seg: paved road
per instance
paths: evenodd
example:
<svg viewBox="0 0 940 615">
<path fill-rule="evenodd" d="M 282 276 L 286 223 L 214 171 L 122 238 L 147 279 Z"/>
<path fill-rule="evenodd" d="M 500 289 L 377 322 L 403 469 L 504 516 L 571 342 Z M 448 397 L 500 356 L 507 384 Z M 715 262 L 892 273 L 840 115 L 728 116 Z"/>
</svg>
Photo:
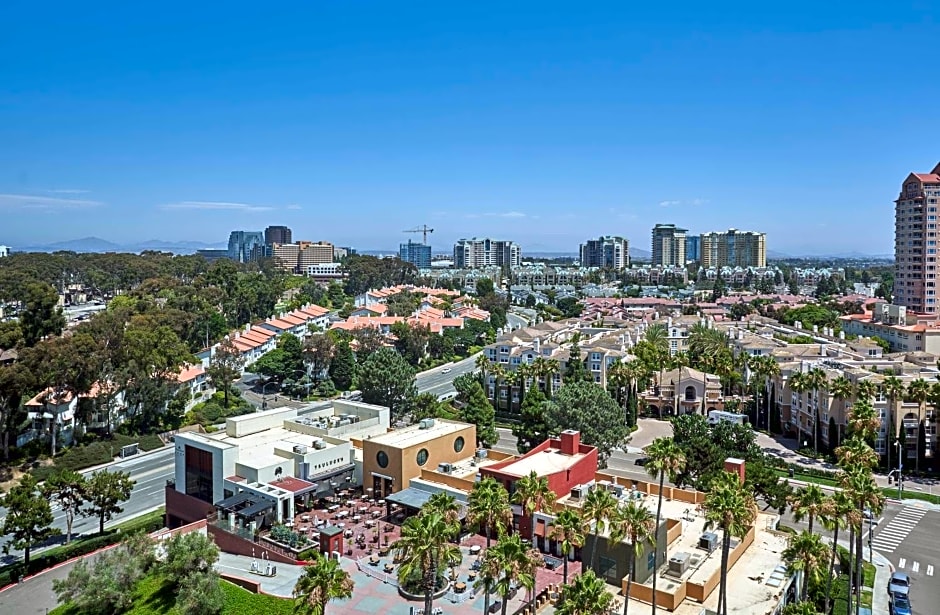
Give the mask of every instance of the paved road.
<svg viewBox="0 0 940 615">
<path fill-rule="evenodd" d="M 475 362 L 478 355 L 474 355 L 458 362 L 438 367 L 418 374 L 416 378 L 416 383 L 419 393 L 429 392 L 439 396 L 454 392 L 453 380 L 457 377 L 475 370 Z"/>
</svg>

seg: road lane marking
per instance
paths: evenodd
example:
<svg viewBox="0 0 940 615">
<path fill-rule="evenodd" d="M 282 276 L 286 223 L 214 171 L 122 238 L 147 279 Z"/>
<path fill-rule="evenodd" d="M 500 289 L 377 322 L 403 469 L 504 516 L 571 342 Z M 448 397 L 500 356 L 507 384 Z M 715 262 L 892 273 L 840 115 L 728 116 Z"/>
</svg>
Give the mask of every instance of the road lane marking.
<svg viewBox="0 0 940 615">
<path fill-rule="evenodd" d="M 900 557 L 898 566 L 900 570 L 901 569 L 905 568 L 906 562 L 906 558 L 901 558 Z"/>
<path fill-rule="evenodd" d="M 912 563 L 912 572 L 917 573 L 915 572 L 919 572 L 920 567 L 920 563 L 916 561 Z"/>
</svg>

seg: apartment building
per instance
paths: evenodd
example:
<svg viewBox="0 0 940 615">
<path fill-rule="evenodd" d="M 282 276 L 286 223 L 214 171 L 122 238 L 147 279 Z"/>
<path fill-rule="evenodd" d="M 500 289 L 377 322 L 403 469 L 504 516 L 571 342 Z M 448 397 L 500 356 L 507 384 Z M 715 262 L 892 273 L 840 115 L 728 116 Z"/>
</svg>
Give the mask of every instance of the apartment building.
<svg viewBox="0 0 940 615">
<path fill-rule="evenodd" d="M 938 260 L 937 245 L 937 209 L 940 204 L 940 163 L 929 173 L 910 173 L 903 182 L 899 196 L 895 203 L 895 268 L 894 301 L 915 313 L 937 315 L 939 305 L 936 282 Z"/>
<path fill-rule="evenodd" d="M 701 237 L 697 235 L 691 235 L 686 237 L 686 259 L 691 262 L 700 262 L 701 258 Z"/>
<path fill-rule="evenodd" d="M 580 245 L 580 263 L 582 267 L 595 267 L 620 271 L 630 266 L 629 249 L 629 243 L 627 239 L 617 236 L 603 236 L 598 239 L 592 239 Z"/>
<path fill-rule="evenodd" d="M 675 224 L 656 224 L 652 231 L 652 266 L 686 266 L 686 239 L 687 229 L 678 228 Z"/>
<path fill-rule="evenodd" d="M 846 335 L 873 336 L 887 341 L 892 352 L 925 352 L 940 355 L 940 321 L 928 317 L 922 319 L 903 306 L 884 303 L 876 303 L 873 310 L 858 314 L 853 314 L 840 317 L 842 329 Z"/>
<path fill-rule="evenodd" d="M 766 237 L 765 233 L 750 231 L 741 231 L 733 228 L 723 232 L 717 232 L 703 233 L 700 237 L 700 261 L 703 267 L 720 267 L 727 266 L 756 267 L 761 268 L 766 267 Z"/>
<path fill-rule="evenodd" d="M 496 240 L 487 238 L 481 239 L 473 238 L 471 239 L 461 239 L 454 245 L 454 268 L 481 268 L 494 266 L 507 268 L 521 265 L 521 248 L 512 241 Z"/>
</svg>

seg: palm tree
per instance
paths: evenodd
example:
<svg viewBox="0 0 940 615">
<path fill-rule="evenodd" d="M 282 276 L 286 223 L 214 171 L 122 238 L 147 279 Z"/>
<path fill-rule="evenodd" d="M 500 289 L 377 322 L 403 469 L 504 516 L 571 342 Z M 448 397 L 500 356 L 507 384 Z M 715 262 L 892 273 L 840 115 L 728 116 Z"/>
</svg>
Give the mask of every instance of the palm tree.
<svg viewBox="0 0 940 615">
<path fill-rule="evenodd" d="M 814 454 L 818 456 L 819 424 L 819 402 L 820 392 L 828 384 L 828 380 L 824 371 L 819 368 L 812 368 L 806 375 L 806 382 L 809 387 L 814 393 L 813 398 L 814 402 L 813 407 L 813 434 Z"/>
<path fill-rule="evenodd" d="M 646 469 L 650 476 L 659 478 L 659 485 L 656 518 L 657 532 L 661 521 L 661 513 L 665 476 L 669 476 L 671 481 L 675 481 L 676 476 L 681 472 L 685 465 L 686 461 L 684 454 L 681 449 L 672 438 L 657 438 L 647 447 L 646 452 L 648 459 Z M 652 584 L 652 614 L 656 614 L 656 588 L 658 572 L 659 556 L 658 545 L 654 545 L 654 554 Z"/>
<path fill-rule="evenodd" d="M 865 441 L 873 441 L 881 425 L 881 421 L 876 411 L 869 400 L 865 399 L 859 399 L 850 409 L 848 418 L 849 432 Z"/>
<path fill-rule="evenodd" d="M 843 468 L 862 467 L 869 469 L 874 467 L 878 462 L 878 454 L 859 437 L 851 437 L 842 444 L 835 452 L 839 466 Z"/>
<path fill-rule="evenodd" d="M 533 470 L 530 474 L 517 480 L 515 484 L 514 502 L 522 507 L 524 513 L 530 523 L 530 540 L 534 544 L 534 534 L 535 524 L 532 517 L 535 512 L 553 510 L 557 496 L 550 488 L 547 477 L 541 477 Z"/>
<path fill-rule="evenodd" d="M 616 515 L 619 502 L 610 492 L 603 488 L 595 487 L 588 494 L 582 507 L 583 522 L 592 525 L 594 537 L 591 556 L 591 570 L 595 568 L 598 552 L 599 539 L 610 522 Z"/>
<path fill-rule="evenodd" d="M 481 352 L 477 357 L 475 361 L 475 367 L 481 372 L 481 383 L 485 390 L 487 386 L 487 379 L 486 381 L 487 372 L 491 364 L 485 353 Z"/>
<path fill-rule="evenodd" d="M 459 532 L 459 528 L 460 520 L 459 516 L 461 508 L 454 496 L 444 492 L 439 492 L 431 495 L 425 504 L 421 507 L 420 514 L 424 515 L 436 512 L 442 516 L 449 526 L 455 529 L 451 533 L 451 538 Z"/>
<path fill-rule="evenodd" d="M 828 556 L 828 550 L 822 542 L 820 536 L 809 531 L 804 531 L 790 537 L 788 547 L 783 551 L 782 558 L 787 564 L 789 572 L 798 572 L 802 575 L 801 600 L 806 602 L 808 594 L 808 588 L 811 583 L 815 585 L 821 581 L 821 571 L 825 569 L 826 560 Z"/>
<path fill-rule="evenodd" d="M 909 399 L 918 404 L 918 415 L 919 419 L 925 415 L 925 406 L 926 402 L 930 397 L 930 384 L 921 377 L 912 381 L 908 386 L 907 394 Z M 915 470 L 919 471 L 919 463 L 921 455 L 919 437 L 915 439 L 917 449 L 915 459 Z"/>
<path fill-rule="evenodd" d="M 494 363 L 490 369 L 491 375 L 494 379 L 494 389 L 492 403 L 495 411 L 499 413 L 500 407 L 500 399 L 501 387 L 504 383 L 506 377 L 507 371 L 501 363 Z"/>
<path fill-rule="evenodd" d="M 862 466 L 851 468 L 840 475 L 840 485 L 848 494 L 858 511 L 871 510 L 873 515 L 879 514 L 884 506 L 885 497 L 873 479 L 870 468 Z M 862 553 L 862 529 L 861 518 L 855 530 L 856 547 L 855 560 L 856 578 L 861 579 Z M 858 592 L 862 584 L 858 583 Z M 858 603 L 855 610 L 858 611 Z M 861 601 L 857 598 L 857 603 Z"/>
<path fill-rule="evenodd" d="M 656 531 L 656 524 L 650 512 L 644 507 L 631 499 L 626 505 L 620 508 L 614 518 L 610 521 L 611 527 L 611 539 L 618 543 L 626 539 L 630 541 L 632 554 L 624 602 L 624 615 L 628 615 L 628 609 L 632 584 L 636 571 L 636 561 L 644 551 L 644 544 L 652 542 L 655 551 Z"/>
<path fill-rule="evenodd" d="M 727 615 L 727 582 L 728 556 L 732 536 L 743 538 L 753 525 L 757 512 L 757 506 L 752 493 L 741 484 L 739 476 L 729 472 L 722 472 L 714 482 L 710 491 L 706 494 L 704 505 L 707 526 L 718 527 L 723 531 L 720 576 L 720 587 L 718 605 L 718 614 Z"/>
<path fill-rule="evenodd" d="M 852 513 L 858 514 L 845 492 L 838 491 L 829 497 L 824 505 L 824 512 L 820 516 L 822 522 L 826 528 L 833 531 L 832 550 L 827 580 L 825 607 L 824 611 L 828 614 L 831 601 L 832 580 L 834 575 L 834 567 L 837 556 L 838 539 L 840 529 L 846 526 Z"/>
<path fill-rule="evenodd" d="M 488 588 L 492 583 L 496 592 L 502 597 L 501 614 L 505 615 L 510 593 L 517 584 L 527 589 L 530 593 L 534 588 L 536 571 L 541 562 L 540 553 L 524 544 L 519 534 L 503 535 L 493 547 L 487 550 L 483 557 L 483 563 L 481 567 L 481 579 L 477 582 Z"/>
<path fill-rule="evenodd" d="M 804 399 L 804 394 L 811 389 L 807 376 L 807 375 L 801 372 L 795 372 L 790 377 L 788 383 L 790 390 L 797 394 L 802 402 Z M 802 425 L 799 426 L 800 434 L 800 440 L 803 441 L 803 434 Z"/>
<path fill-rule="evenodd" d="M 294 613 L 298 615 L 325 615 L 327 603 L 331 600 L 338 599 L 343 600 L 351 598 L 354 586 L 352 578 L 341 566 L 339 561 L 316 553 L 314 561 L 303 567 L 303 571 L 296 583 L 293 591 L 294 603 Z"/>
<path fill-rule="evenodd" d="M 400 584 L 404 585 L 418 577 L 425 595 L 424 613 L 432 613 L 433 600 L 440 569 L 458 565 L 461 559 L 461 549 L 449 541 L 454 529 L 441 513 L 435 510 L 408 518 L 402 526 L 401 536 L 392 549 L 401 562 L 398 573 Z"/>
<path fill-rule="evenodd" d="M 853 396 L 854 388 L 850 380 L 843 375 L 840 375 L 830 382 L 829 389 L 831 399 L 837 399 L 841 401 L 841 415 L 843 424 L 846 418 L 845 405 L 845 401 Z M 838 443 L 829 442 L 830 451 L 834 451 Z"/>
<path fill-rule="evenodd" d="M 571 585 L 564 586 L 559 603 L 555 611 L 559 615 L 594 615 L 607 612 L 614 597 L 606 589 L 606 584 L 590 570 L 577 576 Z"/>
<path fill-rule="evenodd" d="M 819 486 L 814 484 L 810 484 L 793 493 L 790 497 L 791 511 L 797 523 L 802 522 L 803 518 L 808 518 L 808 532 L 813 533 L 814 520 L 822 511 L 826 499 L 825 495 Z"/>
<path fill-rule="evenodd" d="M 487 551 L 491 546 L 491 537 L 494 528 L 498 536 L 503 536 L 512 524 L 512 513 L 508 493 L 502 485 L 490 477 L 485 477 L 479 482 L 475 483 L 468 496 L 467 513 L 467 522 L 472 525 L 485 531 Z M 484 584 L 484 613 L 488 613 L 490 596 L 490 588 L 489 584 Z"/>
<path fill-rule="evenodd" d="M 568 575 L 568 562 L 571 549 L 583 547 L 585 538 L 584 524 L 578 513 L 566 507 L 558 515 L 553 522 L 549 537 L 553 541 L 559 543 L 563 558 L 563 584 L 567 585 Z"/>
<path fill-rule="evenodd" d="M 895 375 L 886 376 L 881 386 L 883 393 L 888 397 L 889 405 L 886 415 L 887 420 L 886 429 L 886 465 L 890 471 L 891 465 L 891 445 L 897 434 L 894 428 L 897 401 L 903 397 L 905 393 L 905 386 L 902 380 Z"/>
</svg>

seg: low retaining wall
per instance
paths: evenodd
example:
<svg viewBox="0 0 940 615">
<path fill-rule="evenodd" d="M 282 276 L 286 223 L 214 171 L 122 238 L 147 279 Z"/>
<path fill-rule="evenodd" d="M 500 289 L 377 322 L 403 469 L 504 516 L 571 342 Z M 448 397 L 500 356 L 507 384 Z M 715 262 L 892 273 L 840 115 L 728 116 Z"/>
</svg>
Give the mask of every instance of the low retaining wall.
<svg viewBox="0 0 940 615">
<path fill-rule="evenodd" d="M 220 573 L 220 578 L 239 586 L 253 593 L 257 594 L 261 593 L 261 586 L 260 582 L 224 573 Z"/>
</svg>

